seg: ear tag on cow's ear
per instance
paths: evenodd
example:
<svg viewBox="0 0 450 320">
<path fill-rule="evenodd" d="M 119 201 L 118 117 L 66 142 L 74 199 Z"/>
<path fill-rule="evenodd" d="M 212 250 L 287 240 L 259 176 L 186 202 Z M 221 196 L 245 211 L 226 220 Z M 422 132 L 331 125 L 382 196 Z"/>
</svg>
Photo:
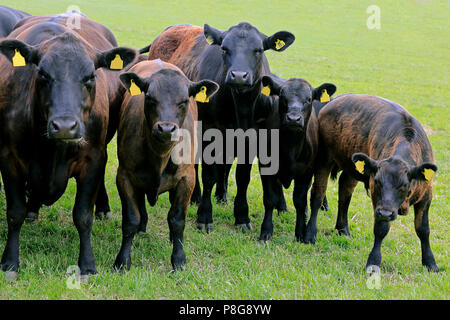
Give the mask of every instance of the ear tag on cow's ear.
<svg viewBox="0 0 450 320">
<path fill-rule="evenodd" d="M 365 162 L 361 160 L 359 160 L 355 162 L 355 166 L 357 171 L 362 174 L 364 174 L 364 170 Z"/>
<path fill-rule="evenodd" d="M 139 95 L 141 94 L 141 90 L 140 89 L 134 82 L 134 80 L 131 80 L 131 84 L 129 90 L 131 95 L 134 96 Z"/>
<path fill-rule="evenodd" d="M 206 94 L 207 89 L 206 86 L 202 86 L 200 89 L 200 91 L 196 94 L 195 99 L 196 101 L 204 103 L 208 103 L 209 101 L 209 99 Z"/>
<path fill-rule="evenodd" d="M 271 91 L 269 86 L 264 86 L 262 90 L 261 91 L 262 94 L 266 96 L 269 96 Z"/>
<path fill-rule="evenodd" d="M 275 43 L 275 46 L 276 50 L 279 50 L 285 46 L 285 42 L 283 40 L 277 39 Z"/>
<path fill-rule="evenodd" d="M 432 169 L 424 169 L 423 172 L 423 174 L 425 178 L 427 181 L 431 181 L 435 173 Z"/>
<path fill-rule="evenodd" d="M 15 49 L 15 53 L 12 59 L 13 66 L 15 67 L 19 67 L 26 66 L 26 62 L 25 59 L 17 49 Z"/>
<path fill-rule="evenodd" d="M 110 69 L 117 70 L 122 70 L 123 68 L 123 61 L 118 53 L 115 57 L 111 62 Z"/>
<path fill-rule="evenodd" d="M 326 89 L 325 88 L 322 92 L 322 94 L 320 98 L 320 102 L 322 103 L 331 101 L 330 100 L 330 96 L 328 94 Z"/>
<path fill-rule="evenodd" d="M 211 35 L 210 34 L 207 38 L 206 36 L 206 42 L 210 45 L 211 45 L 215 42 L 214 41 Z"/>
</svg>

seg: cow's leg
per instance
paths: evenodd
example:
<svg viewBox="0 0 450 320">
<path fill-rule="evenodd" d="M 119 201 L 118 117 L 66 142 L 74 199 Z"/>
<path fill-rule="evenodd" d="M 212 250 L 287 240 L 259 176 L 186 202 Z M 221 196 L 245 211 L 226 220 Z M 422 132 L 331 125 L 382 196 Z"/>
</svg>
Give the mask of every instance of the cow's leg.
<svg viewBox="0 0 450 320">
<path fill-rule="evenodd" d="M 140 224 L 140 214 L 139 212 L 138 199 L 143 196 L 145 202 L 145 196 L 139 194 L 131 184 L 125 172 L 119 167 L 117 178 L 117 186 L 122 206 L 122 244 L 114 264 L 114 268 L 117 270 L 129 270 L 131 265 L 131 248 L 133 239 L 137 232 Z"/>
<path fill-rule="evenodd" d="M 264 219 L 261 226 L 261 231 L 260 235 L 259 240 L 266 241 L 271 240 L 273 233 L 273 223 L 272 219 L 273 211 L 276 206 L 279 202 L 282 194 L 282 187 L 279 183 L 274 176 L 265 175 L 261 175 L 261 180 L 263 188 L 263 198 L 264 206 L 265 210 Z"/>
<path fill-rule="evenodd" d="M 329 206 L 326 195 L 323 200 L 322 207 L 321 205 L 321 210 L 325 211 L 329 211 Z"/>
<path fill-rule="evenodd" d="M 137 201 L 140 217 L 140 221 L 138 229 L 138 233 L 145 233 L 146 231 L 147 226 L 148 222 L 148 215 L 145 204 L 145 195 L 140 196 L 142 197 L 137 196 Z"/>
<path fill-rule="evenodd" d="M 190 203 L 193 204 L 199 204 L 201 201 L 202 196 L 199 178 L 198 171 L 198 164 L 195 164 L 195 185 L 193 193 L 191 197 L 191 199 Z"/>
<path fill-rule="evenodd" d="M 415 221 L 415 229 L 418 236 L 421 242 L 422 260 L 422 264 L 430 271 L 435 272 L 439 272 L 439 270 L 436 263 L 430 246 L 429 237 L 430 232 L 429 227 L 428 218 L 429 208 L 431 204 L 431 198 L 432 200 L 431 191 L 428 194 L 424 196 L 423 200 L 414 205 Z"/>
<path fill-rule="evenodd" d="M 100 220 L 104 218 L 107 219 L 111 218 L 112 216 L 111 210 L 109 204 L 109 200 L 106 189 L 105 184 L 105 172 L 107 160 L 107 153 L 105 153 L 105 157 L 106 157 L 100 184 L 95 205 L 95 214 L 96 218 Z"/>
<path fill-rule="evenodd" d="M 190 175 L 182 178 L 178 183 L 175 189 L 171 190 L 171 207 L 167 218 L 170 232 L 170 239 L 173 245 L 173 250 L 171 256 L 171 263 L 174 270 L 182 269 L 186 262 L 186 256 L 183 249 L 185 222 L 190 197 L 194 187 L 194 182 Z"/>
<path fill-rule="evenodd" d="M 200 230 L 206 230 L 206 232 L 211 232 L 213 229 L 212 206 L 211 197 L 212 190 L 217 178 L 217 170 L 214 165 L 203 164 L 202 165 L 202 177 L 203 187 L 202 200 L 198 208 L 197 213 L 197 228 Z"/>
<path fill-rule="evenodd" d="M 338 230 L 339 234 L 342 235 L 350 236 L 348 224 L 348 210 L 352 195 L 356 186 L 358 182 L 345 171 L 343 171 L 339 179 L 339 195 L 338 214 L 335 229 Z"/>
<path fill-rule="evenodd" d="M 307 195 L 312 179 L 312 172 L 302 177 L 295 178 L 295 184 L 293 194 L 293 199 L 294 205 L 296 209 L 296 219 L 295 236 L 296 240 L 300 242 L 304 242 L 304 238 L 306 233 L 306 224 L 307 218 L 306 214 L 307 210 Z"/>
<path fill-rule="evenodd" d="M 310 243 L 314 244 L 316 240 L 317 226 L 317 218 L 318 212 L 323 202 L 323 198 L 325 197 L 327 188 L 328 180 L 329 175 L 331 171 L 331 165 L 323 165 L 319 166 L 314 175 L 314 182 L 312 187 L 310 203 L 311 210 L 311 214 L 310 219 L 307 225 L 304 239 L 304 243 Z"/>
<path fill-rule="evenodd" d="M 366 270 L 371 266 L 375 266 L 379 267 L 382 259 L 381 254 L 381 245 L 383 240 L 387 234 L 390 228 L 390 223 L 387 221 L 379 221 L 375 220 L 374 231 L 375 240 L 374 241 L 374 245 L 368 258 L 366 265 Z"/>
<path fill-rule="evenodd" d="M 7 272 L 6 276 L 12 279 L 16 278 L 19 265 L 19 236 L 21 227 L 25 219 L 26 213 L 25 186 L 24 180 L 14 166 L 7 166 L 3 165 L 2 172 L 7 205 L 7 217 L 8 231 L 6 244 L 0 263 L 0 269 Z"/>
<path fill-rule="evenodd" d="M 244 232 L 247 232 L 248 230 L 252 230 L 252 225 L 250 224 L 249 213 L 247 198 L 247 191 L 250 179 L 252 164 L 250 161 L 250 164 L 237 164 L 236 171 L 236 181 L 237 191 L 236 196 L 234 202 L 234 207 L 235 225 Z"/>
<path fill-rule="evenodd" d="M 39 215 L 39 211 L 41 207 L 41 204 L 37 197 L 30 195 L 26 207 L 27 207 L 26 211 L 27 211 L 25 222 L 30 223 L 31 223 L 37 220 Z"/>
<path fill-rule="evenodd" d="M 81 175 L 76 178 L 77 182 L 77 190 L 74 208 L 73 211 L 73 220 L 79 234 L 80 242 L 80 250 L 78 262 L 80 269 L 82 275 L 96 274 L 97 273 L 94 256 L 93 256 L 90 238 L 94 214 L 93 213 L 94 206 L 102 176 L 104 171 L 104 158 L 102 154 L 94 155 L 95 151 L 91 150 L 92 157 L 91 161 Z"/>
<path fill-rule="evenodd" d="M 216 189 L 215 196 L 218 202 L 226 203 L 227 201 L 227 193 L 228 183 L 229 173 L 231 169 L 231 164 L 225 164 L 221 165 L 218 165 L 218 182 L 216 185 Z"/>
</svg>

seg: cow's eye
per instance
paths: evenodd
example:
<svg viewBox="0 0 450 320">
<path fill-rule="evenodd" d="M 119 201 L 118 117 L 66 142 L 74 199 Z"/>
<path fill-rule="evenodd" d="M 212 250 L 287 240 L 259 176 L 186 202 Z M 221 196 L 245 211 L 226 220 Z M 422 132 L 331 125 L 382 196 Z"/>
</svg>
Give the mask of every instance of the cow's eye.
<svg viewBox="0 0 450 320">
<path fill-rule="evenodd" d="M 39 70 L 38 73 L 39 80 L 48 82 L 52 80 L 51 76 L 49 74 L 42 70 Z"/>
<path fill-rule="evenodd" d="M 222 46 L 221 49 L 223 54 L 229 54 L 230 50 L 226 47 Z"/>
<path fill-rule="evenodd" d="M 82 82 L 87 86 L 93 86 L 93 85 L 95 82 L 95 77 L 96 77 L 95 73 L 92 74 L 83 78 Z"/>
</svg>

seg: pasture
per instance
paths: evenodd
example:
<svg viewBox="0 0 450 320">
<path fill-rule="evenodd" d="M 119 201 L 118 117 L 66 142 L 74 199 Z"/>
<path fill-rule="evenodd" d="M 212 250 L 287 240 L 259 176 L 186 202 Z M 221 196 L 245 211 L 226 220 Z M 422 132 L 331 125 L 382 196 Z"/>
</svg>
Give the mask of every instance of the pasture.
<svg viewBox="0 0 450 320">
<path fill-rule="evenodd" d="M 267 244 L 257 242 L 264 211 L 261 184 L 256 164 L 254 165 L 248 195 L 253 231 L 244 234 L 233 227 L 234 170 L 230 175 L 228 204 L 218 204 L 213 200 L 214 231 L 210 234 L 201 233 L 195 228 L 196 206 L 190 206 L 185 231 L 186 270 L 177 273 L 171 272 L 169 232 L 166 218 L 169 206 L 168 194 L 162 195 L 154 208 L 148 207 L 149 217 L 147 233 L 136 237 L 133 245 L 131 270 L 122 275 L 111 269 L 121 244 L 121 205 L 115 183 L 117 166 L 115 138 L 108 147 L 109 158 L 106 173 L 106 185 L 113 214 L 112 220 L 94 222 L 91 240 L 99 274 L 90 278 L 80 289 L 69 289 L 66 284 L 68 267 L 77 264 L 79 241 L 71 216 L 76 187 L 73 179 L 60 200 L 54 206 L 41 208 L 38 222 L 22 226 L 20 246 L 21 260 L 18 281 L 10 282 L 0 273 L 0 299 L 449 299 L 450 285 L 449 273 L 450 197 L 447 190 L 450 183 L 450 121 L 449 62 L 450 3 L 446 1 L 418 0 L 386 1 L 225 1 L 165 1 L 157 0 L 107 1 L 3 0 L 2 4 L 36 15 L 62 13 L 71 5 L 77 5 L 83 13 L 111 29 L 120 45 L 141 48 L 152 42 L 166 27 L 176 24 L 210 25 L 223 31 L 241 21 L 248 21 L 266 35 L 285 29 L 295 34 L 296 42 L 283 53 L 267 52 L 272 72 L 284 78 L 299 77 L 307 79 L 314 87 L 329 81 L 337 86 L 337 94 L 350 92 L 377 95 L 401 104 L 424 126 L 434 150 L 435 162 L 439 169 L 433 181 L 434 193 L 430 213 L 430 242 L 440 273 L 429 273 L 422 267 L 420 243 L 413 226 L 413 210 L 406 216 L 399 216 L 383 243 L 380 285 L 378 289 L 369 288 L 364 266 L 373 243 L 373 210 L 362 184 L 358 184 L 349 208 L 350 238 L 339 236 L 334 229 L 337 211 L 337 182 L 330 182 L 327 193 L 331 211 L 319 213 L 317 241 L 314 246 L 294 242 L 295 211 L 292 201 L 292 187 L 284 191 L 289 212 L 274 215 L 274 238 Z M 0 192 L 0 249 L 4 248 L 7 234 L 5 194 Z M 370 14 L 365 11 L 372 4 L 380 7 L 381 26 L 379 30 L 371 30 L 365 25 Z"/>
</svg>

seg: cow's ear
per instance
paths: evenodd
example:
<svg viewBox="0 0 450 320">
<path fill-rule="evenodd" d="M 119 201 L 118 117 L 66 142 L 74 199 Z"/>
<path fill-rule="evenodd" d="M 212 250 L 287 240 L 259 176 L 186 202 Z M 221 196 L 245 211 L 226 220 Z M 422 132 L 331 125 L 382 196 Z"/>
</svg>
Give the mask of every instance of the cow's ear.
<svg viewBox="0 0 450 320">
<path fill-rule="evenodd" d="M 272 49 L 273 50 L 281 52 L 288 48 L 294 41 L 295 40 L 295 36 L 291 33 L 286 31 L 279 31 L 271 36 L 267 37 L 263 40 L 263 44 L 264 50 Z"/>
<path fill-rule="evenodd" d="M 38 64 L 39 62 L 38 52 L 37 48 L 30 46 L 22 41 L 16 40 L 5 40 L 0 43 L 0 52 L 12 63 L 14 67 L 22 67 L 28 64 Z"/>
<path fill-rule="evenodd" d="M 262 89 L 261 93 L 267 96 L 272 95 L 279 95 L 281 91 L 281 85 L 278 80 L 277 80 L 271 76 L 263 76 L 262 81 Z"/>
<path fill-rule="evenodd" d="M 96 58 L 95 65 L 96 68 L 106 68 L 112 70 L 120 71 L 132 62 L 133 62 L 137 55 L 136 50 L 130 48 L 122 47 L 118 47 L 110 50 L 98 53 Z"/>
<path fill-rule="evenodd" d="M 352 155 L 352 160 L 354 164 L 354 169 L 362 176 L 367 178 L 368 176 L 376 174 L 378 167 L 377 161 L 370 158 L 370 157 L 363 153 L 356 153 Z"/>
<path fill-rule="evenodd" d="M 189 96 L 190 96 L 194 97 L 196 101 L 204 103 L 208 103 L 209 102 L 209 98 L 213 96 L 218 90 L 219 89 L 219 85 L 215 82 L 210 80 L 202 80 L 198 82 L 193 82 L 190 84 L 189 91 Z"/>
<path fill-rule="evenodd" d="M 146 92 L 148 89 L 149 84 L 147 83 L 140 77 L 136 74 L 132 72 L 128 72 L 120 75 L 119 77 L 123 85 L 129 92 L 132 96 L 138 95 L 142 93 L 142 92 Z"/>
<path fill-rule="evenodd" d="M 330 83 L 324 83 L 318 87 L 314 89 L 313 88 L 312 99 L 315 100 L 320 100 L 320 102 L 328 102 L 330 101 L 330 97 L 335 93 L 337 89 L 335 85 Z"/>
<path fill-rule="evenodd" d="M 225 32 L 214 28 L 210 26 L 207 24 L 205 24 L 204 27 L 204 35 L 206 39 L 206 40 L 210 45 L 214 44 L 217 45 L 221 45 L 223 40 L 223 37 Z"/>
<path fill-rule="evenodd" d="M 410 180 L 415 180 L 426 181 L 430 182 L 438 168 L 435 164 L 429 163 L 423 163 L 422 165 L 414 167 L 409 170 L 408 176 Z"/>
</svg>

